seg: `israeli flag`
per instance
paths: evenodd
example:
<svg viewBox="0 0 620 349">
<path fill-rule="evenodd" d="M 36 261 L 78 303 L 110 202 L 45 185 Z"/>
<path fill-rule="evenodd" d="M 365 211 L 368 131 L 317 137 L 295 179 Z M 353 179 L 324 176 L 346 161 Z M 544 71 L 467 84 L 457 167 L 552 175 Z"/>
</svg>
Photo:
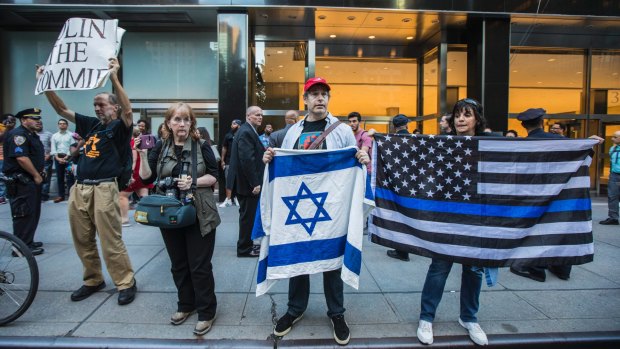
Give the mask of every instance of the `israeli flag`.
<svg viewBox="0 0 620 349">
<path fill-rule="evenodd" d="M 341 276 L 344 282 L 358 289 L 363 235 L 365 190 L 367 173 L 365 166 L 360 164 L 355 157 L 356 146 L 337 150 L 294 150 L 276 149 L 276 156 L 265 169 L 260 201 L 252 234 L 252 239 L 261 239 L 261 246 L 258 269 L 256 295 L 263 295 L 278 280 L 306 274 L 313 274 L 342 268 Z"/>
</svg>

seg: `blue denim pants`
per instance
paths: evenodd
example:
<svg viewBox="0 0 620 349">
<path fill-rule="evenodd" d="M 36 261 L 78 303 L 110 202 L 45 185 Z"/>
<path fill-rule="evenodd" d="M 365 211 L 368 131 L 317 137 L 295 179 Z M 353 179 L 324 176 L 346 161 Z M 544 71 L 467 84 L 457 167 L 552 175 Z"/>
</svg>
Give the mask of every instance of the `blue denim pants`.
<svg viewBox="0 0 620 349">
<path fill-rule="evenodd" d="M 617 173 L 610 172 L 608 183 L 608 217 L 614 219 L 619 219 L 619 206 L 620 188 L 620 174 L 615 174 Z"/>
<path fill-rule="evenodd" d="M 328 310 L 327 314 L 330 318 L 336 315 L 342 315 L 345 311 L 343 304 L 344 300 L 343 291 L 343 282 L 341 278 L 341 269 L 325 272 L 324 271 L 323 276 L 324 293 Z M 304 313 L 307 307 L 310 293 L 310 288 L 309 275 L 302 275 L 290 278 L 289 283 L 288 304 L 288 308 L 287 312 L 291 315 L 297 317 Z"/>
<path fill-rule="evenodd" d="M 430 322 L 434 320 L 437 308 L 442 298 L 446 281 L 452 267 L 453 262 L 436 259 L 432 259 L 426 278 L 421 297 L 421 308 L 420 319 Z M 460 296 L 460 319 L 465 322 L 477 322 L 477 314 L 479 307 L 479 297 L 481 290 L 483 275 L 483 268 L 466 265 L 462 265 L 462 270 Z"/>
<path fill-rule="evenodd" d="M 0 198 L 4 198 L 6 194 L 6 187 L 4 183 L 5 182 L 0 181 Z M 3 164 L 4 160 L 0 160 L 0 174 L 2 174 L 3 166 Z"/>
</svg>

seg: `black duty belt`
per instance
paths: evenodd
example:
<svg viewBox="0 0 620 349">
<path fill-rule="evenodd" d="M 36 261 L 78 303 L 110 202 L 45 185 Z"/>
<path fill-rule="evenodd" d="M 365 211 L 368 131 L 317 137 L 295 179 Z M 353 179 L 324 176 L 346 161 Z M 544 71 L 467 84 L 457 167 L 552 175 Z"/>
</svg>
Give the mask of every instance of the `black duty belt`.
<svg viewBox="0 0 620 349">
<path fill-rule="evenodd" d="M 90 185 L 98 185 L 102 183 L 115 182 L 116 178 L 117 177 L 109 177 L 111 178 L 107 178 L 92 180 L 91 179 L 77 180 L 78 185 L 79 184 Z"/>
</svg>

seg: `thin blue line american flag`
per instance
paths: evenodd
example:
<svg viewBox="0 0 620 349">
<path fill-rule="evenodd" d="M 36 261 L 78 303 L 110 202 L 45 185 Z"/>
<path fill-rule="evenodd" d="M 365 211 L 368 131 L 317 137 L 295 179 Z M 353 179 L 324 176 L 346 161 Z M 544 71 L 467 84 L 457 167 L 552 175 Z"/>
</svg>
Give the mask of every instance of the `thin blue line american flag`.
<svg viewBox="0 0 620 349">
<path fill-rule="evenodd" d="M 377 207 L 370 214 L 369 231 L 371 242 L 429 257 L 445 259 L 466 264 L 490 267 L 582 264 L 593 260 L 593 252 L 589 168 L 594 140 L 518 139 L 503 138 L 389 134 L 375 136 L 372 183 Z"/>
</svg>

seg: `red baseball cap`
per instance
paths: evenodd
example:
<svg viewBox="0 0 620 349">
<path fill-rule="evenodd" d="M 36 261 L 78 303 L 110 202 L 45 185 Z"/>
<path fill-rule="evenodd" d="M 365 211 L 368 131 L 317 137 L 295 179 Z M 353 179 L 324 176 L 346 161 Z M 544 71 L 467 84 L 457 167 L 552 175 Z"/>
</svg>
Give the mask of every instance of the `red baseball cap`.
<svg viewBox="0 0 620 349">
<path fill-rule="evenodd" d="M 307 80 L 304 86 L 304 93 L 313 86 L 319 84 L 325 85 L 328 91 L 331 89 L 329 85 L 325 79 L 320 77 L 315 77 Z"/>
</svg>

